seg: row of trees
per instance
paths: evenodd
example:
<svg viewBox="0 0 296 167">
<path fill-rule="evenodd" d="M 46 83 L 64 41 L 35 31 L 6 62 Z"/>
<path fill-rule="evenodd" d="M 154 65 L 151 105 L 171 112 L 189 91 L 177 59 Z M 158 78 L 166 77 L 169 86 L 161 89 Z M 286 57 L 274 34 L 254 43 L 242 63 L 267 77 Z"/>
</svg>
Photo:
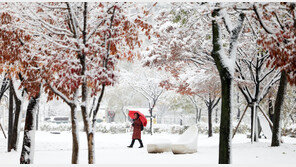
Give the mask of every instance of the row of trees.
<svg viewBox="0 0 296 167">
<path fill-rule="evenodd" d="M 72 148 L 72 163 L 78 163 L 79 152 L 79 148 L 77 116 L 77 110 L 81 110 L 88 143 L 88 163 L 95 163 L 94 135 L 95 121 L 97 113 L 105 91 L 105 87 L 113 84 L 115 80 L 115 76 L 114 72 L 116 63 L 119 59 L 132 58 L 137 54 L 136 49 L 141 46 L 141 35 L 148 36 L 151 28 L 143 18 L 145 16 L 144 9 L 131 3 L 67 3 L 1 3 L 1 60 L 2 72 L 7 74 L 6 79 L 9 80 L 9 86 L 11 91 L 10 108 L 13 108 L 13 92 L 16 103 L 18 102 L 17 98 L 29 99 L 26 114 L 24 133 L 23 145 L 20 159 L 20 163 L 33 163 L 34 143 L 34 133 L 36 118 L 35 108 L 38 103 L 40 95 L 44 89 L 48 96 L 48 100 L 55 98 L 60 98 L 69 106 L 71 114 L 73 147 Z M 10 111 L 10 124 L 17 123 L 19 115 L 15 112 Z M 130 14 L 132 10 L 136 10 L 140 13 L 138 15 Z M 9 143 L 15 139 L 8 138 Z M 18 149 L 13 146 L 9 146 L 9 148 Z M 12 86 L 19 83 L 18 87 Z M 17 93 L 18 90 L 23 93 Z"/>
<path fill-rule="evenodd" d="M 221 106 L 220 138 L 219 149 L 219 163 L 231 163 L 231 150 L 232 124 L 231 120 L 234 85 L 235 82 L 251 110 L 251 141 L 258 141 L 258 125 L 257 110 L 261 101 L 267 96 L 270 90 L 280 80 L 277 97 L 276 98 L 273 123 L 273 131 L 272 146 L 279 146 L 280 142 L 280 115 L 285 92 L 285 86 L 287 82 L 286 77 L 288 77 L 291 84 L 295 84 L 295 70 L 294 41 L 294 13 L 295 8 L 293 3 L 270 3 L 266 4 L 254 3 L 193 3 L 177 4 L 171 4 L 171 8 L 162 10 L 157 18 L 158 24 L 156 35 L 157 41 L 147 54 L 149 58 L 146 63 L 148 66 L 155 66 L 169 70 L 176 78 L 176 82 L 167 84 L 169 88 L 177 89 L 180 93 L 194 94 L 194 90 L 201 89 L 202 85 L 189 83 L 194 74 L 200 78 L 194 80 L 195 83 L 203 82 L 200 71 L 205 71 L 210 70 L 210 74 L 215 76 L 215 70 L 211 70 L 211 66 L 217 67 L 220 78 L 221 92 L 220 91 L 222 101 Z M 214 84 L 206 84 L 208 90 Z M 211 77 L 206 77 L 210 80 Z"/>
<path fill-rule="evenodd" d="M 0 62 L 2 73 L 4 77 L 0 95 L 9 89 L 9 150 L 16 149 L 19 123 L 19 114 L 25 101 L 28 101 L 24 131 L 24 137 L 20 163 L 33 163 L 34 137 L 34 132 L 36 120 L 36 107 L 42 92 L 47 93 L 49 101 L 54 98 L 61 99 L 69 106 L 72 126 L 72 164 L 79 163 L 79 142 L 77 118 L 77 112 L 81 111 L 88 144 L 88 160 L 90 164 L 95 163 L 95 151 L 94 132 L 97 114 L 104 96 L 106 87 L 111 86 L 117 81 L 117 61 L 124 59 L 130 61 L 140 56 L 145 66 L 171 72 L 169 77 L 158 78 L 154 75 L 152 80 L 148 80 L 146 85 L 130 82 L 130 86 L 147 99 L 151 116 L 154 107 L 165 89 L 173 90 L 188 97 L 195 105 L 197 97 L 203 100 L 208 109 L 209 127 L 209 137 L 212 136 L 212 112 L 221 100 L 220 134 L 219 153 L 219 164 L 231 163 L 232 114 L 234 85 L 236 84 L 238 89 L 245 99 L 251 111 L 251 136 L 252 141 L 258 141 L 258 126 L 257 109 L 273 87 L 280 80 L 274 113 L 272 146 L 278 146 L 280 142 L 280 117 L 287 81 L 295 85 L 295 66 L 294 41 L 295 25 L 294 20 L 295 5 L 291 3 L 188 3 L 150 4 L 146 5 L 133 3 L 90 3 L 86 2 L 70 3 L 49 2 L 51 3 L 1 3 L 0 52 L 1 58 Z M 139 75 L 138 81 L 148 79 Z M 150 131 L 152 135 L 152 123 Z"/>
</svg>

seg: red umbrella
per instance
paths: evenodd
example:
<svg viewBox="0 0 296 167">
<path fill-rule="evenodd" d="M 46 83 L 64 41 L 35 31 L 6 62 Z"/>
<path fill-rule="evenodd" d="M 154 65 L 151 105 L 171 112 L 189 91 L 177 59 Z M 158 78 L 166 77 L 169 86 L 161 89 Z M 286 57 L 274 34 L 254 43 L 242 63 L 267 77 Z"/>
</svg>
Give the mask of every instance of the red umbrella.
<svg viewBox="0 0 296 167">
<path fill-rule="evenodd" d="M 136 118 L 134 116 L 135 113 L 138 113 L 139 115 L 140 121 L 142 122 L 143 126 L 146 126 L 147 124 L 147 119 L 146 118 L 141 112 L 137 111 L 132 111 L 130 110 L 128 115 L 130 115 L 128 116 L 132 119 Z"/>
</svg>

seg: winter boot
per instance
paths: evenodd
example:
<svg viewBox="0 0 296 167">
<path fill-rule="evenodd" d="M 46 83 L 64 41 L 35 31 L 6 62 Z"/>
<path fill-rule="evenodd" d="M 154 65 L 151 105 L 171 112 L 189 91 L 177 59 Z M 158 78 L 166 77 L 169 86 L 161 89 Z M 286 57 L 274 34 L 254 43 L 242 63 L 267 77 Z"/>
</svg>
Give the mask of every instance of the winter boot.
<svg viewBox="0 0 296 167">
<path fill-rule="evenodd" d="M 143 148 L 143 146 L 144 148 L 143 143 L 141 139 L 138 139 L 139 143 L 140 143 L 140 147 L 138 148 Z"/>
<path fill-rule="evenodd" d="M 135 140 L 136 139 L 133 139 L 130 145 L 131 146 L 127 146 L 128 148 L 132 148 L 134 144 Z"/>
</svg>

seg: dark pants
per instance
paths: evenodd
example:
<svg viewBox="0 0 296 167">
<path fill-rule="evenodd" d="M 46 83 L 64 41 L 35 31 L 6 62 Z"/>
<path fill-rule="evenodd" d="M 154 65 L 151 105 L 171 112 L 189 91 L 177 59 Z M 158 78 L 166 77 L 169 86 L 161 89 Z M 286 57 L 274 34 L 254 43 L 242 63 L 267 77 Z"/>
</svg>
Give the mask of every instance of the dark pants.
<svg viewBox="0 0 296 167">
<path fill-rule="evenodd" d="M 138 140 L 140 144 L 140 147 L 143 147 L 143 144 L 141 139 L 132 139 L 132 141 L 130 147 L 134 147 L 133 146 L 135 142 L 135 140 Z"/>
</svg>

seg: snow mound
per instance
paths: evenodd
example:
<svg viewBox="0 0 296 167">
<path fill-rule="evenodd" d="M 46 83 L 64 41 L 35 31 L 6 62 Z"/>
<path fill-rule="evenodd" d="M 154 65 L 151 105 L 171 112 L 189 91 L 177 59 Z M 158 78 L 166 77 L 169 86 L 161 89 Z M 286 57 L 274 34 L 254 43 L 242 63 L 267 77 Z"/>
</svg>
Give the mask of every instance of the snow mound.
<svg viewBox="0 0 296 167">
<path fill-rule="evenodd" d="M 192 125 L 194 126 L 191 126 L 179 137 L 177 141 L 172 144 L 172 152 L 175 154 L 188 154 L 197 152 L 197 145 L 198 133 L 198 129 L 196 125 Z"/>
<path fill-rule="evenodd" d="M 151 143 L 147 144 L 147 149 L 148 153 L 156 153 L 171 152 L 171 141 L 167 139 L 163 139 L 160 138 L 153 140 Z"/>
</svg>

